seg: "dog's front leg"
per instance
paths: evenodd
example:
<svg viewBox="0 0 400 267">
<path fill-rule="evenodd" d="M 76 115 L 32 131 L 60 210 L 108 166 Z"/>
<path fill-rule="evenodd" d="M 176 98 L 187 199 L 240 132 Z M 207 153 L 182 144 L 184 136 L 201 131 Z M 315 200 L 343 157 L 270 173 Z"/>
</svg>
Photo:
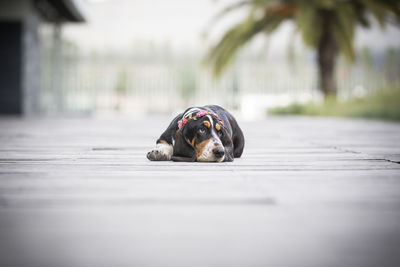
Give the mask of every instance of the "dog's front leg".
<svg viewBox="0 0 400 267">
<path fill-rule="evenodd" d="M 174 141 L 173 137 L 175 136 L 176 132 L 178 129 L 177 122 L 182 116 L 182 114 L 179 114 L 173 119 L 168 127 L 162 134 L 156 143 L 156 147 L 154 149 L 147 153 L 147 158 L 152 161 L 166 161 L 171 160 L 172 154 L 173 156 L 174 150 L 173 145 Z"/>
<path fill-rule="evenodd" d="M 163 140 L 158 140 L 155 148 L 149 152 L 147 154 L 147 158 L 152 161 L 170 161 L 173 154 L 173 146 L 167 142 Z"/>
</svg>

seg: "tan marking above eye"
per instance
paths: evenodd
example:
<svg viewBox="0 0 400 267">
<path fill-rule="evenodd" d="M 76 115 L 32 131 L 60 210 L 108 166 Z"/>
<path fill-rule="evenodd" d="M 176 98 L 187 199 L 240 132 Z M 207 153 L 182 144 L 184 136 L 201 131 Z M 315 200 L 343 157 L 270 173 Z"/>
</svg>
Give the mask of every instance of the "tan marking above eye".
<svg viewBox="0 0 400 267">
<path fill-rule="evenodd" d="M 207 126 L 205 127 L 210 128 L 210 126 L 211 126 L 209 121 L 205 121 L 203 122 L 204 126 Z"/>
<path fill-rule="evenodd" d="M 221 127 L 218 123 L 217 123 L 215 127 L 217 131 L 220 131 Z"/>
</svg>

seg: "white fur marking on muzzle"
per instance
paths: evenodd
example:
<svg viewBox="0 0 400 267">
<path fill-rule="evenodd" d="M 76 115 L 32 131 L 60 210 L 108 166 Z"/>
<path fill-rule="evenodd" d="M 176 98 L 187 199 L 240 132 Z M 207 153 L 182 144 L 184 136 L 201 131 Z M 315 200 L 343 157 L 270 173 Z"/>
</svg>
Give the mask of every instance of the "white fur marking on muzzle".
<svg viewBox="0 0 400 267">
<path fill-rule="evenodd" d="M 220 158 L 216 158 L 213 152 L 213 149 L 217 146 L 224 148 L 220 139 L 213 134 L 213 138 L 210 139 L 204 147 L 200 156 L 200 157 L 197 158 L 197 161 L 208 162 L 215 162 L 213 161 L 222 162 L 225 158 L 225 154 L 224 156 Z"/>
</svg>

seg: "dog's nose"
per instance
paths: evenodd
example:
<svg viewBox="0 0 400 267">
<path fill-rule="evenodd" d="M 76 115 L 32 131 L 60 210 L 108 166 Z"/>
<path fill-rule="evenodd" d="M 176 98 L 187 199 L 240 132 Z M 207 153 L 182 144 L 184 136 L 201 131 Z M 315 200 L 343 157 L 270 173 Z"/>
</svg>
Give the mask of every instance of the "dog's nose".
<svg viewBox="0 0 400 267">
<path fill-rule="evenodd" d="M 215 156 L 215 157 L 220 158 L 222 158 L 224 155 L 224 149 L 222 148 L 214 148 L 212 151 Z"/>
</svg>

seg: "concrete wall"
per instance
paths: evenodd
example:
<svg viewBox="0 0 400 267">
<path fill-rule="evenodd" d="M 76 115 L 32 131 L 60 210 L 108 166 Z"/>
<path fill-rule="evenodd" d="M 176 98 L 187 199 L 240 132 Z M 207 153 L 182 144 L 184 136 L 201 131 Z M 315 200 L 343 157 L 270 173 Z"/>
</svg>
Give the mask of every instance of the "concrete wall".
<svg viewBox="0 0 400 267">
<path fill-rule="evenodd" d="M 22 29 L 23 27 L 22 22 L 16 21 L 9 22 L 0 22 L 0 34 L 1 38 L 0 47 L 0 114 L 21 114 L 23 110 L 22 97 L 22 60 Z"/>
<path fill-rule="evenodd" d="M 0 5 L 0 36 L 2 41 L 0 43 L 0 114 L 16 114 L 31 115 L 39 112 L 40 74 L 40 52 L 39 27 L 40 22 L 39 15 L 33 5 L 32 1 L 17 0 L 15 1 L 2 1 Z"/>
<path fill-rule="evenodd" d="M 22 44 L 22 83 L 23 101 L 22 105 L 23 109 L 23 114 L 28 115 L 33 115 L 39 113 L 40 109 L 39 103 L 40 99 L 40 50 L 39 27 L 40 22 L 39 15 L 35 12 L 31 12 L 26 18 L 23 23 Z"/>
</svg>

